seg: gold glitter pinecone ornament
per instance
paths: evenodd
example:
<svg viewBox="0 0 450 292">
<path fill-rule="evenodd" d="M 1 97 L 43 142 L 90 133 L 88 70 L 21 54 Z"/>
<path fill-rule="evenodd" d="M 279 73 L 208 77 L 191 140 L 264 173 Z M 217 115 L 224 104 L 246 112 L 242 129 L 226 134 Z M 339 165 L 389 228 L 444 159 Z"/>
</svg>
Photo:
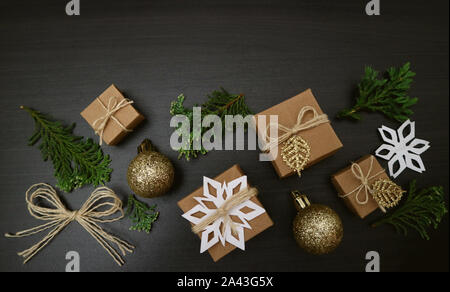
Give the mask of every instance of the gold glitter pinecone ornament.
<svg viewBox="0 0 450 292">
<path fill-rule="evenodd" d="M 138 155 L 133 159 L 129 165 L 127 173 L 127 180 L 130 187 L 137 195 L 148 198 L 156 197 L 165 194 L 171 187 L 174 180 L 174 168 L 170 160 L 164 155 L 154 150 L 149 140 L 145 139 L 138 148 Z"/>
<path fill-rule="evenodd" d="M 381 210 L 385 213 L 387 208 L 391 208 L 397 206 L 402 197 L 404 192 L 401 187 L 389 179 L 378 179 L 372 186 L 372 190 L 371 192 L 373 197 L 378 204 Z"/>
<path fill-rule="evenodd" d="M 309 253 L 317 255 L 330 253 L 339 245 L 343 237 L 343 226 L 340 218 L 332 209 L 326 206 L 317 204 L 311 204 L 305 195 L 301 195 L 298 191 L 293 191 L 292 194 L 298 212 L 293 222 L 293 231 L 295 239 L 300 247 L 304 249 Z"/>
<path fill-rule="evenodd" d="M 300 176 L 301 176 L 301 171 L 304 169 L 310 158 L 311 149 L 308 143 L 301 137 L 297 135 L 293 135 L 282 147 L 281 155 L 284 162 Z"/>
</svg>

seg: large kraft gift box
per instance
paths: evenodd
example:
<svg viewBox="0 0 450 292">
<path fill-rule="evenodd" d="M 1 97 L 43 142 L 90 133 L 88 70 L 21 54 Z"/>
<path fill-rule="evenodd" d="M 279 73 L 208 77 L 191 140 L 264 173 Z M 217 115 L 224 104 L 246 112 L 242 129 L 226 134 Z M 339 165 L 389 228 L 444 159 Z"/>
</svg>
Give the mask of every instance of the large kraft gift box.
<svg viewBox="0 0 450 292">
<path fill-rule="evenodd" d="M 266 125 L 270 124 L 270 115 L 278 115 L 278 123 L 290 128 L 296 124 L 299 111 L 306 106 L 312 106 L 320 116 L 323 112 L 313 94 L 311 88 L 301 93 L 256 115 L 255 118 L 255 125 L 259 138 L 265 137 L 266 126 L 262 129 L 258 127 L 258 118 L 261 116 L 266 116 Z M 333 129 L 330 123 L 324 123 L 315 127 L 298 132 L 297 135 L 301 136 L 309 145 L 311 149 L 310 158 L 305 167 L 305 169 L 332 155 L 344 146 L 343 145 Z M 296 172 L 285 164 L 281 156 L 281 144 L 278 147 L 278 154 L 276 158 L 272 163 L 279 177 L 284 178 L 290 176 Z M 309 112 L 304 116 L 304 121 L 307 121 L 313 117 L 313 113 Z"/>
<path fill-rule="evenodd" d="M 107 108 L 111 98 L 115 97 L 118 103 L 125 99 L 125 98 L 118 88 L 113 84 L 108 88 L 86 108 L 81 112 L 81 116 L 94 128 L 94 122 L 101 117 L 105 116 L 106 112 L 105 107 Z M 142 115 L 130 104 L 117 111 L 113 116 L 128 130 L 132 130 L 146 118 Z M 103 136 L 103 141 L 109 145 L 117 145 L 128 133 L 117 122 L 110 118 L 104 129 Z"/>
<path fill-rule="evenodd" d="M 266 211 L 264 213 L 248 222 L 252 228 L 250 229 L 244 228 L 244 238 L 246 242 L 274 224 Z M 219 242 L 207 250 L 215 263 L 216 262 L 226 255 L 233 251 L 236 247 L 227 242 L 224 246 Z M 187 212 L 199 203 L 193 197 L 201 197 L 203 193 L 203 187 L 200 187 L 192 193 L 178 202 L 178 205 L 183 212 Z M 229 182 L 242 176 L 245 175 L 239 165 L 235 165 L 213 179 L 221 183 L 225 182 Z M 261 207 L 264 208 L 260 201 L 254 195 L 250 200 Z M 248 182 L 248 187 L 251 187 L 250 182 Z M 237 194 L 237 189 L 232 192 Z M 201 232 L 197 235 L 201 238 Z"/>
<path fill-rule="evenodd" d="M 332 175 L 331 179 L 334 186 L 340 195 L 343 196 L 353 191 L 361 185 L 361 181 L 355 177 L 351 169 L 351 165 Z M 347 206 L 351 210 L 362 219 L 374 211 L 379 207 L 374 198 L 369 193 L 369 198 L 367 203 L 363 205 L 359 204 L 356 200 L 356 192 L 344 198 L 343 199 Z M 368 181 L 369 185 L 372 185 L 377 179 L 389 179 L 389 177 L 373 155 L 366 155 L 354 163 L 359 165 L 364 175 L 366 175 L 370 167 L 371 159 L 373 159 L 372 171 L 369 177 L 375 174 L 380 173 Z M 364 190 L 362 190 L 360 196 L 363 196 Z"/>
</svg>

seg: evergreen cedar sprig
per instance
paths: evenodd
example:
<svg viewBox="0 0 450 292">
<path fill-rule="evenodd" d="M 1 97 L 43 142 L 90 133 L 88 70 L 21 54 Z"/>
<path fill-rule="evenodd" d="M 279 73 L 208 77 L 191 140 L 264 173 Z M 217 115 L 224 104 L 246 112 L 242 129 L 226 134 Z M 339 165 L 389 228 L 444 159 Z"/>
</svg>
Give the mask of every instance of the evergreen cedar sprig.
<svg viewBox="0 0 450 292">
<path fill-rule="evenodd" d="M 104 155 L 102 150 L 98 144 L 93 142 L 92 139 L 83 140 L 83 137 L 73 135 L 74 123 L 70 126 L 64 126 L 60 121 L 55 121 L 47 115 L 24 106 L 20 107 L 29 113 L 35 121 L 35 131 L 28 141 L 28 145 L 32 146 L 41 141 L 39 147 L 44 161 L 51 160 L 54 168 L 54 175 L 57 181 L 57 187 L 64 191 L 69 192 L 88 184 L 96 186 L 101 185 L 109 181 L 112 170 L 109 166 L 111 161 L 108 155 Z"/>
<path fill-rule="evenodd" d="M 371 225 L 375 227 L 385 224 L 393 225 L 397 232 L 401 232 L 406 236 L 409 228 L 416 230 L 423 239 L 429 240 L 429 236 L 426 229 L 431 225 L 436 230 L 442 218 L 448 211 L 445 205 L 443 186 L 434 186 L 422 189 L 418 191 L 416 188 L 416 181 L 414 180 L 410 182 L 408 197 L 403 205 L 384 218 Z"/>
<path fill-rule="evenodd" d="M 201 105 L 201 119 L 208 115 L 218 115 L 222 121 L 222 130 L 233 130 L 231 129 L 226 129 L 225 120 L 225 115 L 240 115 L 244 117 L 252 113 L 245 102 L 245 96 L 242 94 L 231 94 L 221 87 L 220 90 L 214 90 L 211 94 L 207 95 L 208 99 L 205 103 Z M 187 108 L 183 105 L 185 98 L 183 94 L 178 96 L 177 100 L 171 103 L 170 112 L 173 115 L 184 115 L 190 120 L 190 133 L 186 133 L 189 137 L 188 141 L 179 150 L 179 159 L 183 157 L 188 161 L 192 158 L 196 158 L 201 154 L 206 154 L 207 150 L 202 146 L 200 150 L 193 150 L 194 141 L 201 141 L 203 134 L 212 127 L 202 127 L 200 133 L 193 134 L 193 108 Z M 177 129 L 181 137 L 183 134 L 181 124 Z M 235 128 L 241 125 L 234 125 Z M 200 105 L 194 105 L 197 107 Z"/>
<path fill-rule="evenodd" d="M 131 226 L 129 230 L 138 231 L 144 231 L 148 234 L 150 232 L 152 225 L 157 219 L 160 213 L 156 211 L 156 205 L 148 206 L 144 203 L 137 200 L 134 195 L 130 195 L 128 199 L 127 209 L 126 214 L 132 221 L 135 225 Z"/>
<path fill-rule="evenodd" d="M 361 119 L 359 112 L 364 111 L 380 112 L 392 119 L 402 122 L 406 121 L 413 112 L 410 107 L 418 102 L 418 98 L 410 98 L 407 93 L 410 88 L 413 78 L 416 74 L 410 70 L 410 64 L 409 62 L 399 68 L 391 67 L 386 71 L 386 78 L 379 79 L 379 73 L 370 67 L 366 67 L 364 76 L 358 86 L 358 95 L 356 99 L 356 104 L 351 108 L 340 111 L 337 115 L 338 118 L 351 118 L 357 121 Z"/>
</svg>

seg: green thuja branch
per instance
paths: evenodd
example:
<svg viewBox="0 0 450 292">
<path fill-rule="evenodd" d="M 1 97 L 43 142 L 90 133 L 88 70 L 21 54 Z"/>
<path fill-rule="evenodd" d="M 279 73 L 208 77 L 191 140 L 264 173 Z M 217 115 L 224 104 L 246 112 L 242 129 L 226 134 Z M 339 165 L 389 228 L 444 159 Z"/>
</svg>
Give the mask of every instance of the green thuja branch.
<svg viewBox="0 0 450 292">
<path fill-rule="evenodd" d="M 207 95 L 208 99 L 202 106 L 202 111 L 206 115 L 214 114 L 219 115 L 223 122 L 226 115 L 240 115 L 245 116 L 251 114 L 250 110 L 245 102 L 245 96 L 242 94 L 231 94 L 221 87 L 220 90 L 214 90 L 211 94 Z"/>
<path fill-rule="evenodd" d="M 410 70 L 410 63 L 406 63 L 405 65 L 399 68 L 390 67 L 385 74 L 386 78 L 379 78 L 379 73 L 370 67 L 366 67 L 364 76 L 358 86 L 358 94 L 355 105 L 351 108 L 340 111 L 337 115 L 338 118 L 350 118 L 356 120 L 361 120 L 359 112 L 364 111 L 380 112 L 390 118 L 403 123 L 414 112 L 409 108 L 418 102 L 418 98 L 410 98 L 407 93 L 410 88 L 415 73 Z"/>
<path fill-rule="evenodd" d="M 245 102 L 245 96 L 242 94 L 231 94 L 221 87 L 220 90 L 214 90 L 211 94 L 207 95 L 208 99 L 205 103 L 201 105 L 201 119 L 208 115 L 218 115 L 222 122 L 222 130 L 234 130 L 230 128 L 226 128 L 225 117 L 227 115 L 240 115 L 244 117 L 252 113 Z M 185 133 L 181 125 L 177 129 L 180 136 L 185 135 L 189 138 L 179 150 L 179 154 L 178 159 L 183 157 L 188 161 L 192 158 L 196 158 L 201 154 L 206 154 L 207 150 L 202 146 L 200 150 L 193 150 L 194 142 L 201 142 L 204 133 L 213 127 L 201 127 L 201 131 L 194 133 L 193 128 L 193 108 L 186 108 L 184 105 L 185 96 L 182 94 L 178 96 L 177 100 L 171 103 L 170 112 L 173 115 L 182 115 L 188 118 L 190 125 L 189 132 Z M 234 129 L 242 125 L 234 124 Z M 197 107 L 200 105 L 194 105 Z"/>
<path fill-rule="evenodd" d="M 48 116 L 32 109 L 22 106 L 21 108 L 29 113 L 35 121 L 35 133 L 29 138 L 28 145 L 33 146 L 39 141 L 41 142 L 39 146 L 44 161 L 51 160 L 54 168 L 54 175 L 57 180 L 57 187 L 64 191 L 69 192 L 84 185 L 89 184 L 96 186 L 101 185 L 110 180 L 110 175 L 112 170 L 109 166 L 111 161 L 108 155 L 104 155 L 99 145 L 93 142 L 92 139 L 83 140 L 83 137 L 73 136 L 74 123 L 70 126 L 64 126 L 58 121 L 54 121 Z"/>
<path fill-rule="evenodd" d="M 153 205 L 149 207 L 146 204 L 139 201 L 133 196 L 135 195 L 130 195 L 128 199 L 127 210 L 126 215 L 133 221 L 134 225 L 130 227 L 130 230 L 139 231 L 144 231 L 148 234 L 150 232 L 152 225 L 157 219 L 159 215 L 159 212 L 155 211 L 157 205 Z"/>
<path fill-rule="evenodd" d="M 183 157 L 188 161 L 192 158 L 197 158 L 201 154 L 206 154 L 207 150 L 202 145 L 200 150 L 194 150 L 194 141 L 201 141 L 201 132 L 199 136 L 197 133 L 194 136 L 193 125 L 193 109 L 186 108 L 184 105 L 185 96 L 182 94 L 178 96 L 177 100 L 171 103 L 170 113 L 174 116 L 177 115 L 182 115 L 186 117 L 189 121 L 190 125 L 190 129 L 184 129 L 180 124 L 176 130 L 180 136 L 187 136 L 188 138 L 184 143 L 178 151 L 179 153 L 178 157 L 179 159 Z"/>
<path fill-rule="evenodd" d="M 445 205 L 443 186 L 434 186 L 418 190 L 416 188 L 416 182 L 414 179 L 410 184 L 408 195 L 406 200 L 403 205 L 382 219 L 371 225 L 375 227 L 385 224 L 391 224 L 397 231 L 402 233 L 406 236 L 409 228 L 417 231 L 423 239 L 430 240 L 426 230 L 430 225 L 436 230 L 442 218 L 448 211 Z"/>
</svg>

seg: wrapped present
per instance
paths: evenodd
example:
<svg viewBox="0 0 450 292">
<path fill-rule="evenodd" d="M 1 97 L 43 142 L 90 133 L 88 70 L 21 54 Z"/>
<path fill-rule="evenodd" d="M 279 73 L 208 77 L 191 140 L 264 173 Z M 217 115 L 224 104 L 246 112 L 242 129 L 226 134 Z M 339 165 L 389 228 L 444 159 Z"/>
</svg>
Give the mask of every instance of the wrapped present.
<svg viewBox="0 0 450 292">
<path fill-rule="evenodd" d="M 238 165 L 235 165 L 213 179 L 206 177 L 203 178 L 203 184 L 204 185 L 177 203 L 184 213 L 182 216 L 191 223 L 193 233 L 197 234 L 201 239 L 200 254 L 207 250 L 212 258 L 216 262 L 236 248 L 244 250 L 246 242 L 274 224 L 260 202 L 257 198 L 258 190 L 250 185 L 247 181 L 247 177 Z"/>
<path fill-rule="evenodd" d="M 368 155 L 363 157 L 346 168 L 333 175 L 331 179 L 333 184 L 338 192 L 340 197 L 343 198 L 347 206 L 362 219 L 374 211 L 378 208 L 385 212 L 385 209 L 397 205 L 401 198 L 404 192 L 400 187 L 390 180 L 384 169 L 381 166 L 373 155 Z"/>
<path fill-rule="evenodd" d="M 326 114 L 324 114 L 310 89 L 293 97 L 260 113 L 255 116 L 255 126 L 257 130 L 258 136 L 263 143 L 263 151 L 269 152 L 272 158 L 272 163 L 279 177 L 284 178 L 296 173 L 300 175 L 301 171 L 332 155 L 343 146 L 332 127 Z M 275 124 L 270 121 L 270 115 L 276 115 L 279 123 Z M 274 138 L 272 133 L 273 129 L 278 129 L 278 135 Z M 266 122 L 258 120 L 264 116 Z"/>
<path fill-rule="evenodd" d="M 99 137 L 101 146 L 103 141 L 109 145 L 115 145 L 118 143 L 139 124 L 144 120 L 144 116 L 139 113 L 132 105 L 133 101 L 126 99 L 115 85 L 111 85 L 97 98 L 86 108 L 81 112 L 81 116 L 89 123 Z"/>
</svg>

